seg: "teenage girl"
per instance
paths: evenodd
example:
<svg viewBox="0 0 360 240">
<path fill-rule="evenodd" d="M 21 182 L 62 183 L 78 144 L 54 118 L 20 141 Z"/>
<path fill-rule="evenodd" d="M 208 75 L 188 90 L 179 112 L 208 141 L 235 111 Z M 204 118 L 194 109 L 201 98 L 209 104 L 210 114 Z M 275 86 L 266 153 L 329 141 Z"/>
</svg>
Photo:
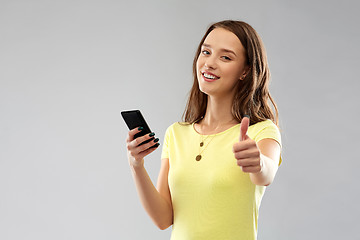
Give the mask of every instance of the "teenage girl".
<svg viewBox="0 0 360 240">
<path fill-rule="evenodd" d="M 172 226 L 171 240 L 195 240 L 256 239 L 259 208 L 266 186 L 272 183 L 280 163 L 281 139 L 278 127 L 278 113 L 276 105 L 269 93 L 270 74 L 265 49 L 260 37 L 249 24 L 239 21 L 223 21 L 211 25 L 200 42 L 193 63 L 193 84 L 184 114 L 183 122 L 177 122 L 168 127 L 165 136 L 162 152 L 161 166 L 156 189 L 144 168 L 144 158 L 158 147 L 157 139 L 151 134 L 134 139 L 134 135 L 142 129 L 134 129 L 128 132 L 127 142 L 128 159 L 139 196 L 142 204 L 154 223 L 162 230 Z M 151 138 L 155 139 L 149 143 L 138 146 L 142 142 Z M 156 148 L 148 148 L 155 144 Z"/>
</svg>

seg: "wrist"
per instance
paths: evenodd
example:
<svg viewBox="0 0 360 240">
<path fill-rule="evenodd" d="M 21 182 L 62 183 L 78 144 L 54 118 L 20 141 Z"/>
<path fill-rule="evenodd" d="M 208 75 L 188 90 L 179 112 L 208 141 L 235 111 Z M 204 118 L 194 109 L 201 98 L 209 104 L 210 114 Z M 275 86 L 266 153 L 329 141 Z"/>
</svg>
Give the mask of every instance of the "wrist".
<svg viewBox="0 0 360 240">
<path fill-rule="evenodd" d="M 129 164 L 132 170 L 136 171 L 137 170 L 144 167 L 144 159 L 139 159 L 141 160 L 132 159 L 134 160 L 129 159 Z"/>
<path fill-rule="evenodd" d="M 252 182 L 257 185 L 264 186 L 268 186 L 272 181 L 271 172 L 271 168 L 270 170 L 268 164 L 266 161 L 266 156 L 265 156 L 261 154 L 260 163 L 260 171 L 258 172 L 251 173 L 250 176 Z"/>
</svg>

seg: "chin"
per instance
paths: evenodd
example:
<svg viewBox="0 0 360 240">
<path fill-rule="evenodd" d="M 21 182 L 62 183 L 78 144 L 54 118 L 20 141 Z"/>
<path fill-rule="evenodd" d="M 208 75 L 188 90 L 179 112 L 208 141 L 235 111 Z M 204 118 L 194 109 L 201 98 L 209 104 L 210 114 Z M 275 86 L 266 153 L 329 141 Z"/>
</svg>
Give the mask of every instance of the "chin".
<svg viewBox="0 0 360 240">
<path fill-rule="evenodd" d="M 214 95 L 215 93 L 216 92 L 212 90 L 205 87 L 201 87 L 200 85 L 199 89 L 201 92 L 207 95 Z"/>
</svg>

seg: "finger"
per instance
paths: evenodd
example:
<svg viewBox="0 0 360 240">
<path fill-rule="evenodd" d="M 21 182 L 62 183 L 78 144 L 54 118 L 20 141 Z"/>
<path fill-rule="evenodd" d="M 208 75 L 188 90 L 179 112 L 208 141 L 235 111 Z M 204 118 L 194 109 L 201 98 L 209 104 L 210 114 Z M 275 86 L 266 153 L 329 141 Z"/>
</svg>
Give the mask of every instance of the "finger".
<svg viewBox="0 0 360 240">
<path fill-rule="evenodd" d="M 139 152 L 145 150 L 142 148 L 137 148 L 146 144 L 145 141 L 152 142 L 149 140 L 154 139 L 154 133 L 149 133 L 151 134 L 146 134 L 146 135 L 135 138 L 134 140 L 129 143 L 128 144 L 128 149 L 132 151 Z"/>
<path fill-rule="evenodd" d="M 249 160 L 241 159 L 239 160 L 238 161 L 237 159 L 236 164 L 241 167 L 247 167 L 254 166 L 256 165 L 252 165 L 252 164 Z"/>
<path fill-rule="evenodd" d="M 255 166 L 260 165 L 260 161 L 259 158 L 255 157 L 250 157 L 246 158 L 242 158 L 236 159 L 238 165 L 241 166 Z"/>
<path fill-rule="evenodd" d="M 155 145 L 160 145 L 160 144 L 156 142 L 160 139 L 156 138 L 158 139 L 153 139 L 153 140 L 145 144 L 138 146 L 133 150 L 136 154 L 140 154 L 141 152 L 145 151 L 150 148 L 153 147 L 155 147 Z"/>
<path fill-rule="evenodd" d="M 131 130 L 128 132 L 128 136 L 126 140 L 128 142 L 130 142 L 134 140 L 134 136 L 138 133 L 142 131 L 143 129 L 142 127 L 139 127 L 135 128 Z"/>
<path fill-rule="evenodd" d="M 245 167 L 241 167 L 243 172 L 248 173 L 257 173 L 261 171 L 261 167 L 259 166 L 243 166 Z"/>
<path fill-rule="evenodd" d="M 149 148 L 146 150 L 141 152 L 138 156 L 141 158 L 143 158 L 151 153 L 156 150 L 159 146 L 159 144 L 155 144 L 154 147 L 150 148 Z"/>
<path fill-rule="evenodd" d="M 240 141 L 246 140 L 248 138 L 247 133 L 249 125 L 250 120 L 248 116 L 244 116 L 242 120 L 240 126 Z"/>
<path fill-rule="evenodd" d="M 252 140 L 252 139 L 249 138 L 240 142 L 235 142 L 233 145 L 233 152 L 236 153 L 236 152 L 246 150 L 253 147 L 254 143 Z"/>
<path fill-rule="evenodd" d="M 128 146 L 128 153 L 133 157 L 137 159 L 140 159 L 152 152 L 153 151 L 148 151 L 150 148 L 150 150 L 154 149 L 155 150 L 160 144 L 158 143 L 159 139 L 157 138 L 145 144 L 138 146 L 134 146 L 133 140 L 132 144 L 133 144 L 132 146 Z"/>
<path fill-rule="evenodd" d="M 256 159 L 260 157 L 259 154 L 259 152 L 252 149 L 247 149 L 247 150 L 235 152 L 234 155 L 237 160 L 246 159 Z"/>
</svg>

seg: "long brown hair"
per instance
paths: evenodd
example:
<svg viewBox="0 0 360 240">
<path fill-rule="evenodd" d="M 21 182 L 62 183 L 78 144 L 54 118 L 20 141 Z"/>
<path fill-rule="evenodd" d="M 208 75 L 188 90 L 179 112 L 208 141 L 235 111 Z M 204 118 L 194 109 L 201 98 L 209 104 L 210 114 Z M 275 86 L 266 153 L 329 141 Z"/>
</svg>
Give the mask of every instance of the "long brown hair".
<svg viewBox="0 0 360 240">
<path fill-rule="evenodd" d="M 240 122 L 244 115 L 249 115 L 251 125 L 264 120 L 270 119 L 278 126 L 278 110 L 274 101 L 269 92 L 270 71 L 269 70 L 265 48 L 260 37 L 254 29 L 248 24 L 242 21 L 237 21 L 227 20 L 212 24 L 208 29 L 201 40 L 196 52 L 193 62 L 193 85 L 190 92 L 186 108 L 183 115 L 184 122 L 191 124 L 197 122 L 203 118 L 205 114 L 207 105 L 207 94 L 200 91 L 197 76 L 196 64 L 200 54 L 202 45 L 210 32 L 216 28 L 222 28 L 232 32 L 239 38 L 246 52 L 246 58 L 249 71 L 243 81 L 238 81 L 232 105 L 232 116 Z M 274 113 L 270 106 L 269 100 L 274 107 Z"/>
</svg>

